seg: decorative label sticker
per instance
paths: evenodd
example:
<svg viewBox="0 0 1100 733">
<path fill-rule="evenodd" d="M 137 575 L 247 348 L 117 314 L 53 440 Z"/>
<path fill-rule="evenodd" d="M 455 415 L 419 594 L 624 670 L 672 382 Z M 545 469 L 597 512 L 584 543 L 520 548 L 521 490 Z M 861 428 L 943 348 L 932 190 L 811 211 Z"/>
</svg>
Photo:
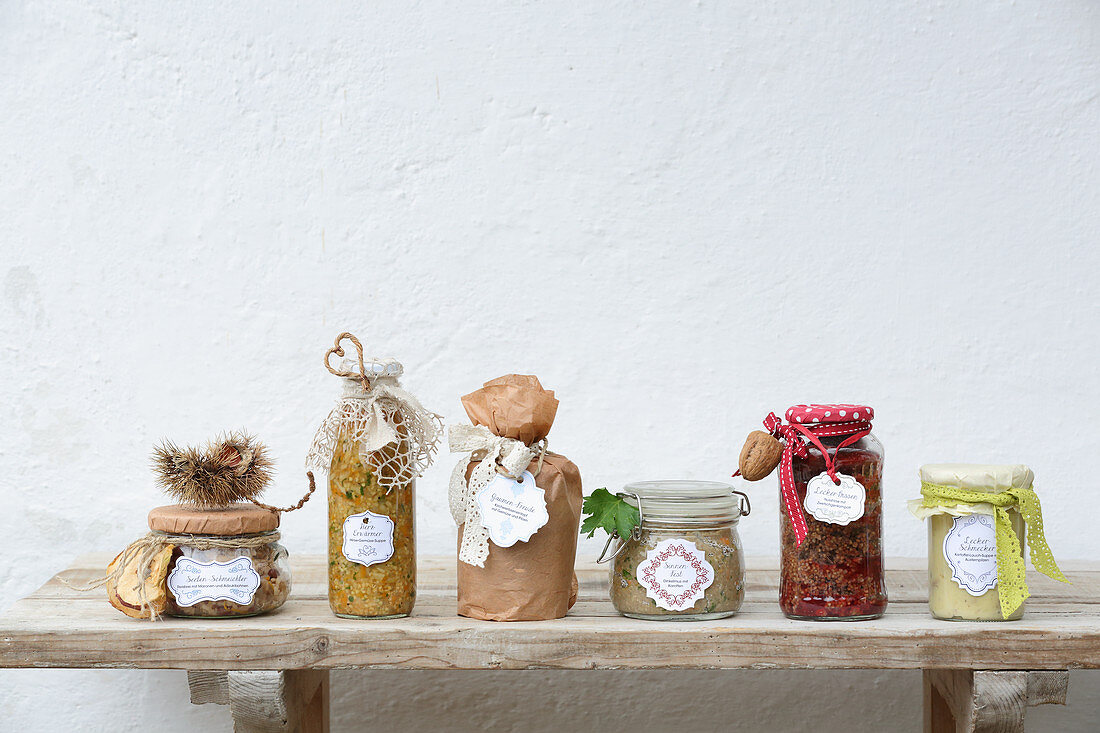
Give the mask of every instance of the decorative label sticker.
<svg viewBox="0 0 1100 733">
<path fill-rule="evenodd" d="M 167 578 L 167 585 L 179 607 L 190 607 L 202 601 L 213 601 L 224 600 L 243 605 L 250 605 L 260 584 L 260 578 L 249 557 L 243 556 L 227 562 L 213 562 L 202 563 L 183 557 L 176 560 L 174 568 Z"/>
<path fill-rule="evenodd" d="M 807 512 L 819 521 L 833 524 L 846 525 L 862 517 L 865 510 L 866 490 L 853 476 L 840 473 L 835 474 L 840 484 L 835 484 L 828 474 L 824 472 L 808 481 L 804 506 Z"/>
<path fill-rule="evenodd" d="M 660 541 L 653 550 L 648 550 L 646 560 L 638 565 L 637 577 L 641 585 L 646 588 L 648 597 L 654 600 L 659 607 L 672 611 L 680 611 L 691 608 L 704 594 L 705 589 L 711 585 L 714 579 L 714 570 L 705 558 L 705 553 L 692 542 L 685 539 L 671 539 Z"/>
<path fill-rule="evenodd" d="M 343 524 L 343 534 L 342 553 L 348 561 L 368 566 L 388 561 L 394 554 L 393 538 L 395 525 L 390 517 L 367 511 L 347 516 Z"/>
<path fill-rule="evenodd" d="M 993 517 L 982 514 L 954 517 L 953 526 L 944 539 L 943 548 L 944 557 L 953 574 L 951 579 L 970 595 L 980 596 L 997 585 L 998 580 L 996 550 L 996 535 Z"/>
<path fill-rule="evenodd" d="M 497 473 L 487 486 L 480 490 L 475 497 L 482 523 L 494 544 L 503 547 L 510 547 L 517 542 L 526 542 L 549 520 L 544 491 L 535 485 L 535 478 L 529 471 L 525 471 L 518 481 Z"/>
</svg>

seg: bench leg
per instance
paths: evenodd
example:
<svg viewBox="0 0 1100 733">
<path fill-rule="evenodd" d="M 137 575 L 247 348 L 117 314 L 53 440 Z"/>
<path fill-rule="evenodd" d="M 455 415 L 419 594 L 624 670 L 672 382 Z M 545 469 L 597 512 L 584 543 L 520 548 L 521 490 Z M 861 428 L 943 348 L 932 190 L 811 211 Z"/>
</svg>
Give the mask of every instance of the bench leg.
<svg viewBox="0 0 1100 733">
<path fill-rule="evenodd" d="M 284 671 L 188 671 L 188 681 L 193 705 L 210 703 L 229 705 L 233 717 L 235 733 L 329 733 L 329 715 L 328 670 L 288 670 Z"/>
<path fill-rule="evenodd" d="M 923 670 L 924 710 L 924 733 L 1024 733 L 1026 708 L 1042 704 L 1065 704 L 1068 687 L 1068 671 L 996 671 L 940 670 Z"/>
</svg>

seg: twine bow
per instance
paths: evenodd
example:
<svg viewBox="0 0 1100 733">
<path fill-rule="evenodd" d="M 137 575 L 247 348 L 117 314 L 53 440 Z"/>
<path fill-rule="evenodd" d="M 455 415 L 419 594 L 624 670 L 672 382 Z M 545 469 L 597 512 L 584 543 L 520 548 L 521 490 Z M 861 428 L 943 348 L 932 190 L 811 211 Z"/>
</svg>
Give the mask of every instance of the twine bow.
<svg viewBox="0 0 1100 733">
<path fill-rule="evenodd" d="M 140 571 L 136 574 L 136 584 L 128 590 L 137 592 L 141 612 L 151 620 L 156 620 L 160 617 L 147 596 L 145 585 L 151 574 L 152 560 L 166 547 L 175 547 L 165 540 L 165 535 L 151 532 L 128 545 L 113 563 L 113 568 L 107 573 L 84 585 L 76 585 L 58 576 L 58 580 L 64 585 L 79 592 L 87 592 L 111 584 L 117 585 L 121 580 L 128 566 L 135 562 Z"/>
<path fill-rule="evenodd" d="M 470 454 L 458 462 L 451 475 L 449 486 L 449 503 L 452 516 L 457 525 L 464 525 L 462 542 L 459 551 L 459 560 L 473 566 L 483 567 L 489 553 L 489 534 L 483 525 L 475 496 L 500 473 L 517 481 L 536 456 L 539 460 L 534 475 L 540 471 L 546 451 L 546 439 L 530 447 L 518 440 L 498 436 L 482 425 L 453 425 L 448 430 L 449 448 L 452 453 L 465 453 Z M 465 476 L 468 465 L 474 460 L 478 461 L 468 481 Z"/>
<path fill-rule="evenodd" d="M 849 436 L 833 450 L 853 444 L 871 432 L 871 423 L 862 419 L 836 423 L 812 424 L 785 423 L 772 412 L 762 421 L 766 429 L 775 437 L 784 441 L 784 448 L 781 458 L 779 472 L 781 495 L 794 531 L 797 547 L 803 542 L 808 532 L 808 524 L 796 491 L 792 465 L 794 456 L 807 457 L 809 444 L 813 444 L 824 457 L 827 475 L 837 486 L 841 483 L 837 476 L 833 458 L 818 437 Z"/>
<path fill-rule="evenodd" d="M 996 540 L 997 586 L 1002 616 L 1007 618 L 1018 609 L 1030 595 L 1026 580 L 1025 565 L 1019 541 L 1007 509 L 1014 506 L 1019 511 L 1029 529 L 1026 533 L 1032 563 L 1037 570 L 1057 581 L 1069 582 L 1059 568 L 1045 539 L 1040 501 L 1034 489 L 1014 487 L 997 493 L 964 490 L 957 487 L 921 482 L 922 506 L 931 508 L 942 507 L 953 507 L 963 504 L 991 504 L 994 509 Z"/>
<path fill-rule="evenodd" d="M 362 343 L 354 336 L 346 332 L 337 336 L 334 347 L 325 352 L 324 364 L 330 373 L 348 379 L 345 393 L 319 427 L 307 458 L 307 468 L 329 471 L 337 443 L 344 438 L 358 444 L 361 456 L 387 492 L 420 476 L 430 463 L 437 448 L 442 429 L 441 416 L 426 410 L 415 397 L 400 387 L 397 378 L 402 372 L 400 364 L 391 360 L 364 360 Z M 334 368 L 329 362 L 331 356 L 344 356 L 345 352 L 340 343 L 345 337 L 354 344 L 357 352 L 357 371 L 351 371 Z"/>
</svg>

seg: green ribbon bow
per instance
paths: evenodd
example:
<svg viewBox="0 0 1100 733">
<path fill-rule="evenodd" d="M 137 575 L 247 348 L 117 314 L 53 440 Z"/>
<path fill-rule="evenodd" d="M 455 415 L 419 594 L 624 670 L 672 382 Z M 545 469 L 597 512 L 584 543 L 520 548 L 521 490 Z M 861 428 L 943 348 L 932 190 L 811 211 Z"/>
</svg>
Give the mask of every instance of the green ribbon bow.
<svg viewBox="0 0 1100 733">
<path fill-rule="evenodd" d="M 921 490 L 923 507 L 933 508 L 941 506 L 952 507 L 962 504 L 988 503 L 994 506 L 995 519 L 999 600 L 1003 617 L 1007 618 L 1020 607 L 1030 595 L 1026 582 L 1024 558 L 1008 512 L 1008 507 L 1017 507 L 1029 529 L 1026 534 L 1032 562 L 1035 568 L 1054 580 L 1069 582 L 1058 567 L 1044 536 L 1040 500 L 1032 488 L 1010 488 L 998 493 L 970 491 L 955 487 L 922 482 Z"/>
</svg>

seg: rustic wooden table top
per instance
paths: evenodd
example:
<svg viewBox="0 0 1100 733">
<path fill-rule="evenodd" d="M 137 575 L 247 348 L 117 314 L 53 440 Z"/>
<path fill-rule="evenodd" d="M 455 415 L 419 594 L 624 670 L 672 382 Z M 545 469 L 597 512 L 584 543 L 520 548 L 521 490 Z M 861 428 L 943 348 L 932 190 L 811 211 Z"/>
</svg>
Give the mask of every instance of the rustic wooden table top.
<svg viewBox="0 0 1100 733">
<path fill-rule="evenodd" d="M 745 607 L 735 618 L 704 622 L 658 622 L 627 619 L 616 614 L 607 598 L 607 569 L 588 564 L 578 569 L 581 597 L 566 619 L 541 622 L 497 623 L 472 620 L 455 615 L 454 558 L 422 557 L 418 600 L 412 618 L 390 620 L 347 620 L 334 617 L 327 606 L 324 557 L 302 555 L 291 560 L 295 582 L 290 600 L 276 613 L 238 620 L 165 619 L 154 623 L 129 619 L 108 606 L 102 589 L 82 594 L 53 579 L 0 616 L 0 667 L 100 667 L 252 670 L 359 668 L 558 669 L 633 668 L 816 668 L 1059 669 L 1100 668 L 1100 564 L 1072 563 L 1062 566 L 1074 585 L 1062 585 L 1029 571 L 1032 594 L 1024 620 L 1004 623 L 948 622 L 934 620 L 926 610 L 927 582 L 922 560 L 895 561 L 888 572 L 889 608 L 883 619 L 863 622 L 803 622 L 784 619 L 776 604 L 778 575 L 775 560 L 749 559 Z M 90 554 L 59 575 L 72 584 L 83 584 L 102 573 L 110 557 Z"/>
</svg>

